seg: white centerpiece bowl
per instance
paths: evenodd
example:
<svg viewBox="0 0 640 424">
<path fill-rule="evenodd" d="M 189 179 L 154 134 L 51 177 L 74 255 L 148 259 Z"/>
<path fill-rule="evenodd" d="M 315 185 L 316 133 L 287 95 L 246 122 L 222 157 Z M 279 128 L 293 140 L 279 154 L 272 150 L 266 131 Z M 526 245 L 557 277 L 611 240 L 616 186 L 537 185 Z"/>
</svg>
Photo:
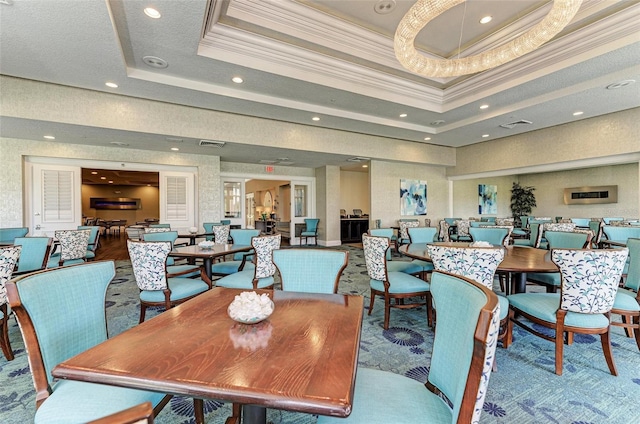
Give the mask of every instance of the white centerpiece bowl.
<svg viewBox="0 0 640 424">
<path fill-rule="evenodd" d="M 208 249 L 213 249 L 215 243 L 212 241 L 201 241 L 203 242 L 199 242 L 198 245 L 201 249 L 210 250 Z"/>
<path fill-rule="evenodd" d="M 266 293 L 259 295 L 255 292 L 243 292 L 236 296 L 228 307 L 227 313 L 234 321 L 246 324 L 255 324 L 265 320 L 272 314 L 275 306 L 273 302 Z"/>
</svg>

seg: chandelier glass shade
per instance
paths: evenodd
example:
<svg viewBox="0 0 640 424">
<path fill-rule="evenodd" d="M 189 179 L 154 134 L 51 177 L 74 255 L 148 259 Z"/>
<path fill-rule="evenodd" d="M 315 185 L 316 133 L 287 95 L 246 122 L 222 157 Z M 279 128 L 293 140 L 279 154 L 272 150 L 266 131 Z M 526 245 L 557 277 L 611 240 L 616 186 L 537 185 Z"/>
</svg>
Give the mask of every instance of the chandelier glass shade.
<svg viewBox="0 0 640 424">
<path fill-rule="evenodd" d="M 426 57 L 417 51 L 414 45 L 415 39 L 419 32 L 432 20 L 450 8 L 462 3 L 467 0 L 418 0 L 403 17 L 397 28 L 394 39 L 394 48 L 396 57 L 404 68 L 417 74 L 429 77 L 453 77 L 475 73 L 496 67 L 513 60 L 536 49 L 559 33 L 573 18 L 580 7 L 582 0 L 554 0 L 551 10 L 541 21 L 513 40 L 494 48 L 475 55 L 454 59 L 434 59 Z"/>
</svg>

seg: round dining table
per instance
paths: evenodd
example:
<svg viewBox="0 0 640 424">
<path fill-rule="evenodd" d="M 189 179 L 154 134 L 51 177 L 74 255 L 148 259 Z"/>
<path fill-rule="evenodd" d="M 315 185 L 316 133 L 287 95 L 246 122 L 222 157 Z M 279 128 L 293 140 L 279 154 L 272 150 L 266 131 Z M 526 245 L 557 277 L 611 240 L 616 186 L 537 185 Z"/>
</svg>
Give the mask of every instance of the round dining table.
<svg viewBox="0 0 640 424">
<path fill-rule="evenodd" d="M 534 272 L 540 273 L 553 272 L 559 272 L 559 268 L 551 261 L 550 255 L 550 251 L 536 248 L 510 245 L 505 247 L 505 256 L 502 262 L 497 266 L 497 272 L 507 273 L 509 282 L 505 288 L 508 295 L 512 292 L 519 293 L 524 293 L 526 289 L 527 273 Z M 427 243 L 411 243 L 413 244 L 404 245 L 399 248 L 400 253 L 414 259 L 431 261 L 426 248 Z M 470 242 L 435 242 L 431 244 L 454 247 L 468 247 Z"/>
</svg>

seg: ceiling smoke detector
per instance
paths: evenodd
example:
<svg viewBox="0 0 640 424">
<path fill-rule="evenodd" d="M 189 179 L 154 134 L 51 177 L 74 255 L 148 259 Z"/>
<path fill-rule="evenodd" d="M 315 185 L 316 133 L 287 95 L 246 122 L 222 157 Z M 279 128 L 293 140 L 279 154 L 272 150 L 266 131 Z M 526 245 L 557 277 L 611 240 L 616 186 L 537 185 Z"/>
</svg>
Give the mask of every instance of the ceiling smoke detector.
<svg viewBox="0 0 640 424">
<path fill-rule="evenodd" d="M 432 122 L 428 125 L 435 126 L 443 125 L 446 121 L 442 120 L 441 120 L 437 120 Z"/>
<path fill-rule="evenodd" d="M 144 56 L 143 58 L 143 62 L 147 65 L 154 68 L 161 69 L 166 68 L 168 67 L 168 63 L 163 59 L 158 57 L 152 56 Z"/>
<path fill-rule="evenodd" d="M 507 129 L 513 129 L 515 126 L 520 125 L 528 125 L 532 124 L 532 122 L 527 120 L 522 119 L 520 120 L 505 124 L 501 124 L 500 127 Z"/>
<path fill-rule="evenodd" d="M 200 139 L 199 144 L 200 146 L 213 147 L 218 148 L 222 148 L 226 143 L 221 141 L 201 140 Z"/>
<path fill-rule="evenodd" d="M 379 0 L 374 6 L 374 11 L 379 14 L 383 14 L 382 15 L 391 13 L 395 8 L 396 6 L 396 1 L 394 0 Z"/>
<path fill-rule="evenodd" d="M 635 80 L 631 79 L 627 80 L 624 80 L 619 82 L 613 83 L 607 86 L 606 85 L 606 89 L 611 90 L 625 87 L 632 84 L 636 82 Z"/>
</svg>

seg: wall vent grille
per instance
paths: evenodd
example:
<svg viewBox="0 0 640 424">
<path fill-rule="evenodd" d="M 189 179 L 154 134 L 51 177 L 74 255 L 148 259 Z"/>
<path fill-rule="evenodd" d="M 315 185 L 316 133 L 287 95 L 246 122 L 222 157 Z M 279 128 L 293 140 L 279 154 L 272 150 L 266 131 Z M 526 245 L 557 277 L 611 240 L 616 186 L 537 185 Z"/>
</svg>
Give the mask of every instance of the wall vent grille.
<svg viewBox="0 0 640 424">
<path fill-rule="evenodd" d="M 201 140 L 200 139 L 199 144 L 200 146 L 204 146 L 211 147 L 219 148 L 223 147 L 226 143 L 221 141 Z"/>
</svg>

